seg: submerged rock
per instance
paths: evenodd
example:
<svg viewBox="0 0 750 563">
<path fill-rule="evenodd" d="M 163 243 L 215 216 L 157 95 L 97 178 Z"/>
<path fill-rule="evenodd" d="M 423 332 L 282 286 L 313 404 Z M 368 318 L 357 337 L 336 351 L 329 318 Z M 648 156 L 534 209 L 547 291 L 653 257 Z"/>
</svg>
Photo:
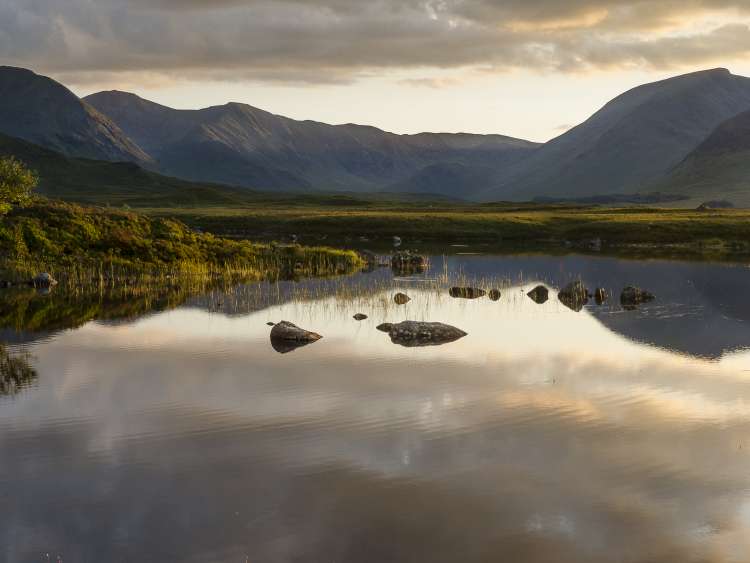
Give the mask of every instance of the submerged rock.
<svg viewBox="0 0 750 563">
<path fill-rule="evenodd" d="M 558 294 L 558 300 L 566 306 L 578 313 L 588 301 L 589 297 L 588 291 L 581 281 L 572 282 L 563 288 Z"/>
<path fill-rule="evenodd" d="M 594 297 L 597 305 L 602 305 L 608 300 L 609 296 L 607 291 L 603 288 L 597 288 L 594 293 Z"/>
<path fill-rule="evenodd" d="M 404 321 L 396 324 L 387 323 L 377 326 L 378 330 L 388 333 L 393 343 L 408 347 L 418 347 L 439 345 L 453 342 L 467 335 L 467 333 L 455 327 L 443 323 L 433 322 Z"/>
<path fill-rule="evenodd" d="M 30 280 L 30 284 L 35 287 L 40 288 L 48 288 L 56 285 L 59 283 L 48 273 L 44 272 L 39 274 Z"/>
<path fill-rule="evenodd" d="M 489 291 L 488 295 L 490 300 L 494 301 L 498 301 L 501 297 L 501 291 L 497 289 L 493 289 Z"/>
<path fill-rule="evenodd" d="M 548 295 L 549 293 L 547 288 L 541 285 L 539 285 L 526 294 L 528 297 L 538 304 L 544 304 L 548 299 Z"/>
<path fill-rule="evenodd" d="M 397 252 L 391 256 L 391 267 L 395 272 L 406 273 L 423 272 L 428 268 L 429 262 L 426 256 L 412 253 L 408 251 L 404 251 L 400 252 Z"/>
<path fill-rule="evenodd" d="M 353 316 L 354 319 L 358 321 L 366 320 L 368 317 L 367 315 L 360 313 L 358 313 Z"/>
<path fill-rule="evenodd" d="M 275 323 L 269 321 L 269 322 L 266 323 L 268 327 L 269 326 L 275 326 Z"/>
<path fill-rule="evenodd" d="M 656 298 L 652 293 L 634 286 L 628 286 L 623 289 L 620 298 L 621 305 L 627 308 L 632 308 L 640 304 L 652 301 Z"/>
<path fill-rule="evenodd" d="M 409 302 L 411 299 L 410 297 L 403 293 L 397 293 L 394 297 L 394 302 L 398 305 L 403 305 Z"/>
<path fill-rule="evenodd" d="M 476 299 L 485 296 L 486 292 L 482 289 L 470 287 L 453 287 L 449 289 L 449 295 L 454 298 L 472 299 Z"/>
</svg>

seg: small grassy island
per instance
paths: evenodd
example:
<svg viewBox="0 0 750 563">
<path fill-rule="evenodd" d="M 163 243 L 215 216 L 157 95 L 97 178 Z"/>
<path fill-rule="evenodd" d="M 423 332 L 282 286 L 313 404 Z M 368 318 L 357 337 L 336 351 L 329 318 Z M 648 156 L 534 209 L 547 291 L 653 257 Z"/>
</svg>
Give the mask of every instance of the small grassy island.
<svg viewBox="0 0 750 563">
<path fill-rule="evenodd" d="M 297 245 L 258 244 L 242 240 L 231 240 L 191 229 L 179 220 L 148 216 L 128 210 L 117 210 L 99 207 L 88 207 L 31 196 L 31 192 L 36 184 L 36 176 L 13 158 L 0 159 L 0 257 L 5 273 L 20 280 L 44 270 L 78 284 L 98 278 L 115 279 L 119 277 L 182 275 L 210 277 L 225 276 L 247 279 L 258 279 L 270 277 L 317 276 L 345 273 L 362 266 L 362 260 L 355 252 L 322 247 L 304 247 Z"/>
</svg>

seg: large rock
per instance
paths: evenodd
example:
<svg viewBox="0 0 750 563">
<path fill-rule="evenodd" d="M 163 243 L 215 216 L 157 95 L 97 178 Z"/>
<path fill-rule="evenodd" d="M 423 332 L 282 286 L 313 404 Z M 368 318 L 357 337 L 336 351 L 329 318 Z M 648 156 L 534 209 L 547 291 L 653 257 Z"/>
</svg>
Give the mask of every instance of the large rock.
<svg viewBox="0 0 750 563">
<path fill-rule="evenodd" d="M 273 326 L 271 333 L 271 339 L 298 342 L 313 342 L 322 338 L 322 336 L 318 334 L 301 328 L 287 321 L 282 321 Z"/>
<path fill-rule="evenodd" d="M 589 294 L 587 289 L 580 280 L 569 283 L 558 294 L 558 300 L 566 306 L 574 311 L 579 312 L 588 301 L 589 297 Z"/>
<path fill-rule="evenodd" d="M 539 285 L 526 294 L 528 297 L 538 304 L 544 304 L 548 299 L 548 290 L 545 286 Z"/>
<path fill-rule="evenodd" d="M 643 303 L 646 303 L 654 300 L 655 296 L 650 292 L 634 286 L 626 286 L 623 290 L 620 297 L 621 306 L 628 308 L 633 308 Z"/>
<path fill-rule="evenodd" d="M 408 251 L 403 251 L 401 252 L 397 252 L 391 256 L 391 268 L 398 273 L 412 273 L 425 271 L 429 267 L 429 262 L 426 256 L 412 253 Z"/>
<path fill-rule="evenodd" d="M 454 298 L 473 299 L 481 298 L 486 295 L 486 292 L 482 289 L 470 287 L 451 287 L 449 290 L 449 295 Z"/>
<path fill-rule="evenodd" d="M 381 324 L 376 329 L 388 333 L 392 342 L 407 347 L 418 347 L 439 345 L 453 342 L 467 335 L 467 333 L 455 327 L 443 323 L 433 322 L 405 321 L 396 324 L 390 323 Z"/>
<path fill-rule="evenodd" d="M 272 347 L 279 353 L 287 353 L 322 339 L 321 335 L 301 328 L 287 321 L 281 321 L 273 326 L 270 336 Z"/>
<path fill-rule="evenodd" d="M 39 274 L 30 280 L 30 284 L 38 288 L 49 288 L 54 286 L 58 284 L 57 280 L 56 280 L 48 273 L 44 272 Z"/>
</svg>

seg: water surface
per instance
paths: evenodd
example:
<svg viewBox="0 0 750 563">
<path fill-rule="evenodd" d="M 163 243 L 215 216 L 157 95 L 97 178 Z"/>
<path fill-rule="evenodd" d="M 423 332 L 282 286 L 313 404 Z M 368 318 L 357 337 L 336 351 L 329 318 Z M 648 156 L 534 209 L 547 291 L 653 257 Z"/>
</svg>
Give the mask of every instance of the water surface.
<svg viewBox="0 0 750 563">
<path fill-rule="evenodd" d="M 343 279 L 256 284 L 190 298 L 177 308 L 102 320 L 25 328 L 29 314 L 12 310 L 2 334 L 14 354 L 28 352 L 35 375 L 0 398 L 0 560 L 9 562 L 198 561 L 274 562 L 507 561 L 571 563 L 602 562 L 748 562 L 750 556 L 750 305 L 743 291 L 750 283 L 747 266 L 582 257 L 454 256 L 434 259 L 431 273 L 397 281 L 384 269 Z M 630 282 L 653 290 L 658 299 L 633 311 L 623 311 L 616 299 L 575 312 L 558 301 L 555 289 L 580 276 L 590 289 L 600 286 L 614 293 Z M 469 336 L 443 346 L 408 348 L 393 343 L 376 325 L 408 319 L 446 322 L 465 330 Z M 282 355 L 271 346 L 267 322 L 284 319 L 325 335 L 321 341 Z M 501 289 L 500 301 L 455 299 L 436 286 L 464 282 Z M 549 302 L 537 306 L 525 293 L 540 282 L 551 289 Z M 396 290 L 413 298 L 403 307 L 392 302 Z M 369 315 L 367 321 L 353 321 L 355 312 Z"/>
</svg>

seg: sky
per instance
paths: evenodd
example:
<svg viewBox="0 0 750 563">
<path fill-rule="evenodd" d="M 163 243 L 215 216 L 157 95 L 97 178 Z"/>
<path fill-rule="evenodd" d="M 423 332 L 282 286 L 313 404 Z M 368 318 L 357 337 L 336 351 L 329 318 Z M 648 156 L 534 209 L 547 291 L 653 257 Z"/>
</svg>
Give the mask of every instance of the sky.
<svg viewBox="0 0 750 563">
<path fill-rule="evenodd" d="M 544 142 L 583 120 L 617 94 L 640 84 L 700 69 L 726 67 L 736 74 L 750 75 L 750 0 L 250 0 L 0 0 L 0 64 L 26 67 L 59 80 L 81 96 L 105 89 L 127 90 L 174 108 L 198 108 L 236 100 L 297 119 L 311 119 L 332 123 L 363 123 L 399 133 L 430 131 L 500 133 Z"/>
</svg>

